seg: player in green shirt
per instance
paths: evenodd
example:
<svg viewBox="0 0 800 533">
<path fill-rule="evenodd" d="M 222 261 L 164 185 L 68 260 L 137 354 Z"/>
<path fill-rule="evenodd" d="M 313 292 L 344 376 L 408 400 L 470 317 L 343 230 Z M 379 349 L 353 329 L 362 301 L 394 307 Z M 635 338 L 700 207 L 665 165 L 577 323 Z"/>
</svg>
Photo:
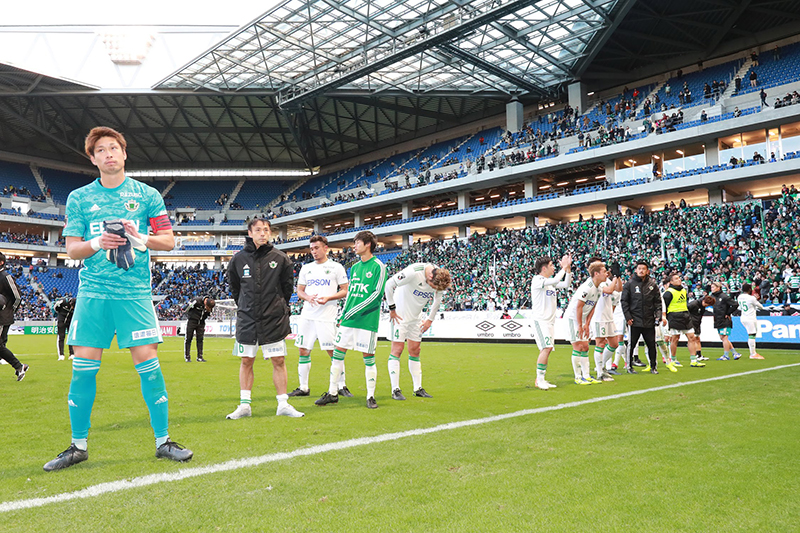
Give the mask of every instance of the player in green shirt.
<svg viewBox="0 0 800 533">
<path fill-rule="evenodd" d="M 369 231 L 361 231 L 354 238 L 354 250 L 362 260 L 351 268 L 349 285 L 344 307 L 334 341 L 335 346 L 331 362 L 330 387 L 314 404 L 321 406 L 338 402 L 338 386 L 342 370 L 344 357 L 348 349 L 354 349 L 362 352 L 365 364 L 365 371 L 367 390 L 367 407 L 373 409 L 378 408 L 374 395 L 376 386 L 377 370 L 375 366 L 375 355 L 381 303 L 387 276 L 386 266 L 372 254 L 378 243 L 373 233 Z"/>
<path fill-rule="evenodd" d="M 100 172 L 100 178 L 70 193 L 66 208 L 66 225 L 63 231 L 69 258 L 85 263 L 79 273 L 80 281 L 69 341 L 75 352 L 68 402 L 72 434 L 71 446 L 44 466 L 45 471 L 60 470 L 88 459 L 87 444 L 91 413 L 96 393 L 96 379 L 104 349 L 109 349 L 116 333 L 118 348 L 129 349 L 141 382 L 141 388 L 156 438 L 156 457 L 180 461 L 190 460 L 193 454 L 168 438 L 168 397 L 157 354 L 157 346 L 162 340 L 152 300 L 149 249 L 168 251 L 174 248 L 173 231 L 161 196 L 154 188 L 125 176 L 126 144 L 124 137 L 112 128 L 98 127 L 91 130 L 85 141 L 85 151 Z M 148 225 L 154 232 L 148 235 Z"/>
</svg>

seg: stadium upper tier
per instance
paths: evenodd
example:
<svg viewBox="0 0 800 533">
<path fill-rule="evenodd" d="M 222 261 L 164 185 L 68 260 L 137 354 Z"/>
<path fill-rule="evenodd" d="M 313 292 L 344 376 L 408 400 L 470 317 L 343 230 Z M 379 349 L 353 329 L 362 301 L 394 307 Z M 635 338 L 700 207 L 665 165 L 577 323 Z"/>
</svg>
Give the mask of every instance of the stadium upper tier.
<svg viewBox="0 0 800 533">
<path fill-rule="evenodd" d="M 774 51 L 763 52 L 758 58 L 758 67 L 751 64 L 742 79 L 742 87 L 738 94 L 745 94 L 755 92 L 760 92 L 763 88 L 769 95 L 768 103 L 772 105 L 773 99 L 785 95 L 768 90 L 790 82 L 800 81 L 800 43 L 795 43 L 778 49 L 777 57 Z M 756 71 L 757 81 L 756 86 L 751 86 L 750 73 Z"/>
<path fill-rule="evenodd" d="M 15 195 L 29 197 L 38 197 L 42 196 L 42 191 L 33 174 L 29 166 L 25 164 L 6 162 L 0 162 L 0 187 L 2 187 L 2 196 L 6 197 Z"/>
</svg>

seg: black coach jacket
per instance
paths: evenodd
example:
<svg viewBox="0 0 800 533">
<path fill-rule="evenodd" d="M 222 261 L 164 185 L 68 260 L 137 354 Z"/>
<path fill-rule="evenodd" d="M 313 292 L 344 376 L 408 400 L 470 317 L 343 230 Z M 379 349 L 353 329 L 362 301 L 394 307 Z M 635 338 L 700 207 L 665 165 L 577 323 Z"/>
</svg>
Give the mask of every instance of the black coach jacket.
<svg viewBox="0 0 800 533">
<path fill-rule="evenodd" d="M 265 345 L 283 340 L 291 333 L 289 301 L 293 292 L 293 264 L 286 254 L 268 243 L 257 249 L 250 237 L 246 237 L 246 243 L 243 250 L 234 255 L 229 264 L 227 272 L 231 293 L 237 305 L 236 339 L 241 345 Z"/>
<path fill-rule="evenodd" d="M 717 299 L 713 307 L 714 325 L 715 329 L 729 328 L 733 327 L 731 316 L 739 307 L 738 303 L 727 294 L 721 291 L 710 295 Z"/>
<path fill-rule="evenodd" d="M 621 297 L 621 303 L 626 321 L 633 319 L 632 327 L 647 328 L 654 328 L 662 317 L 662 298 L 657 284 L 649 275 L 643 279 L 633 274 L 630 280 L 624 284 Z"/>
<path fill-rule="evenodd" d="M 0 300 L 2 309 L 0 311 L 0 326 L 6 326 L 14 323 L 14 314 L 17 308 L 22 302 L 19 291 L 12 275 L 3 268 L 0 268 L 0 293 L 5 301 Z"/>
<path fill-rule="evenodd" d="M 187 322 L 191 322 L 200 325 L 205 325 L 205 321 L 212 314 L 208 312 L 205 307 L 205 297 L 200 297 L 192 300 L 187 308 Z"/>
</svg>

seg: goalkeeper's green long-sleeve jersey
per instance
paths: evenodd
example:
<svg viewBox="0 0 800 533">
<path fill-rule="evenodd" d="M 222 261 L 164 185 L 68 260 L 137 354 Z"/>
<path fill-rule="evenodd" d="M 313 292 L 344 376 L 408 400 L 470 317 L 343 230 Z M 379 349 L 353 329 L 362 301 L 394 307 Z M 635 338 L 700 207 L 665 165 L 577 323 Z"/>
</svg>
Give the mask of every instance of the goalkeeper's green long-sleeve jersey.
<svg viewBox="0 0 800 533">
<path fill-rule="evenodd" d="M 360 261 L 351 268 L 347 295 L 340 323 L 343 326 L 377 332 L 379 323 L 381 303 L 387 278 L 387 270 L 385 265 L 374 256 L 366 261 Z"/>
</svg>

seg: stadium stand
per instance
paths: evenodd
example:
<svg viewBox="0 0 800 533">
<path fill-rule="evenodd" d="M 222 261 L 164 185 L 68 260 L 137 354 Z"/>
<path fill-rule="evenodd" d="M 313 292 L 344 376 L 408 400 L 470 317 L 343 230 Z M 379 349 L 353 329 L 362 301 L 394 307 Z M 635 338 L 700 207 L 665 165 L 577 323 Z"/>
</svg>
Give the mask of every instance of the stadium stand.
<svg viewBox="0 0 800 533">
<path fill-rule="evenodd" d="M 35 179 L 29 166 L 24 164 L 5 162 L 0 162 L 0 186 L 2 186 L 2 196 L 9 197 L 14 195 L 30 197 L 43 201 L 42 191 Z"/>
<path fill-rule="evenodd" d="M 39 170 L 47 188 L 51 191 L 51 195 L 56 204 L 65 205 L 69 194 L 72 191 L 94 181 L 95 177 L 82 174 L 47 168 L 40 168 Z"/>
<path fill-rule="evenodd" d="M 236 197 L 236 202 L 240 207 L 237 208 L 248 210 L 258 209 L 264 207 L 276 199 L 295 182 L 288 181 L 250 180 L 246 180 L 244 184 Z"/>
<path fill-rule="evenodd" d="M 238 183 L 238 181 L 231 180 L 211 181 L 185 181 L 181 180 L 175 182 L 175 184 L 169 192 L 173 199 L 171 201 L 172 205 L 177 208 L 187 207 L 191 208 L 207 210 L 221 210 L 226 204 L 226 200 L 220 203 L 216 203 L 225 195 L 229 196 Z"/>
<path fill-rule="evenodd" d="M 759 55 L 758 66 L 750 66 L 742 79 L 742 87 L 736 94 L 742 95 L 774 88 L 791 82 L 800 81 L 800 42 L 779 48 L 777 58 L 773 51 L 765 52 Z M 752 70 L 757 73 L 757 85 L 752 87 L 749 81 Z M 781 95 L 777 93 L 771 96 L 776 97 Z"/>
</svg>

